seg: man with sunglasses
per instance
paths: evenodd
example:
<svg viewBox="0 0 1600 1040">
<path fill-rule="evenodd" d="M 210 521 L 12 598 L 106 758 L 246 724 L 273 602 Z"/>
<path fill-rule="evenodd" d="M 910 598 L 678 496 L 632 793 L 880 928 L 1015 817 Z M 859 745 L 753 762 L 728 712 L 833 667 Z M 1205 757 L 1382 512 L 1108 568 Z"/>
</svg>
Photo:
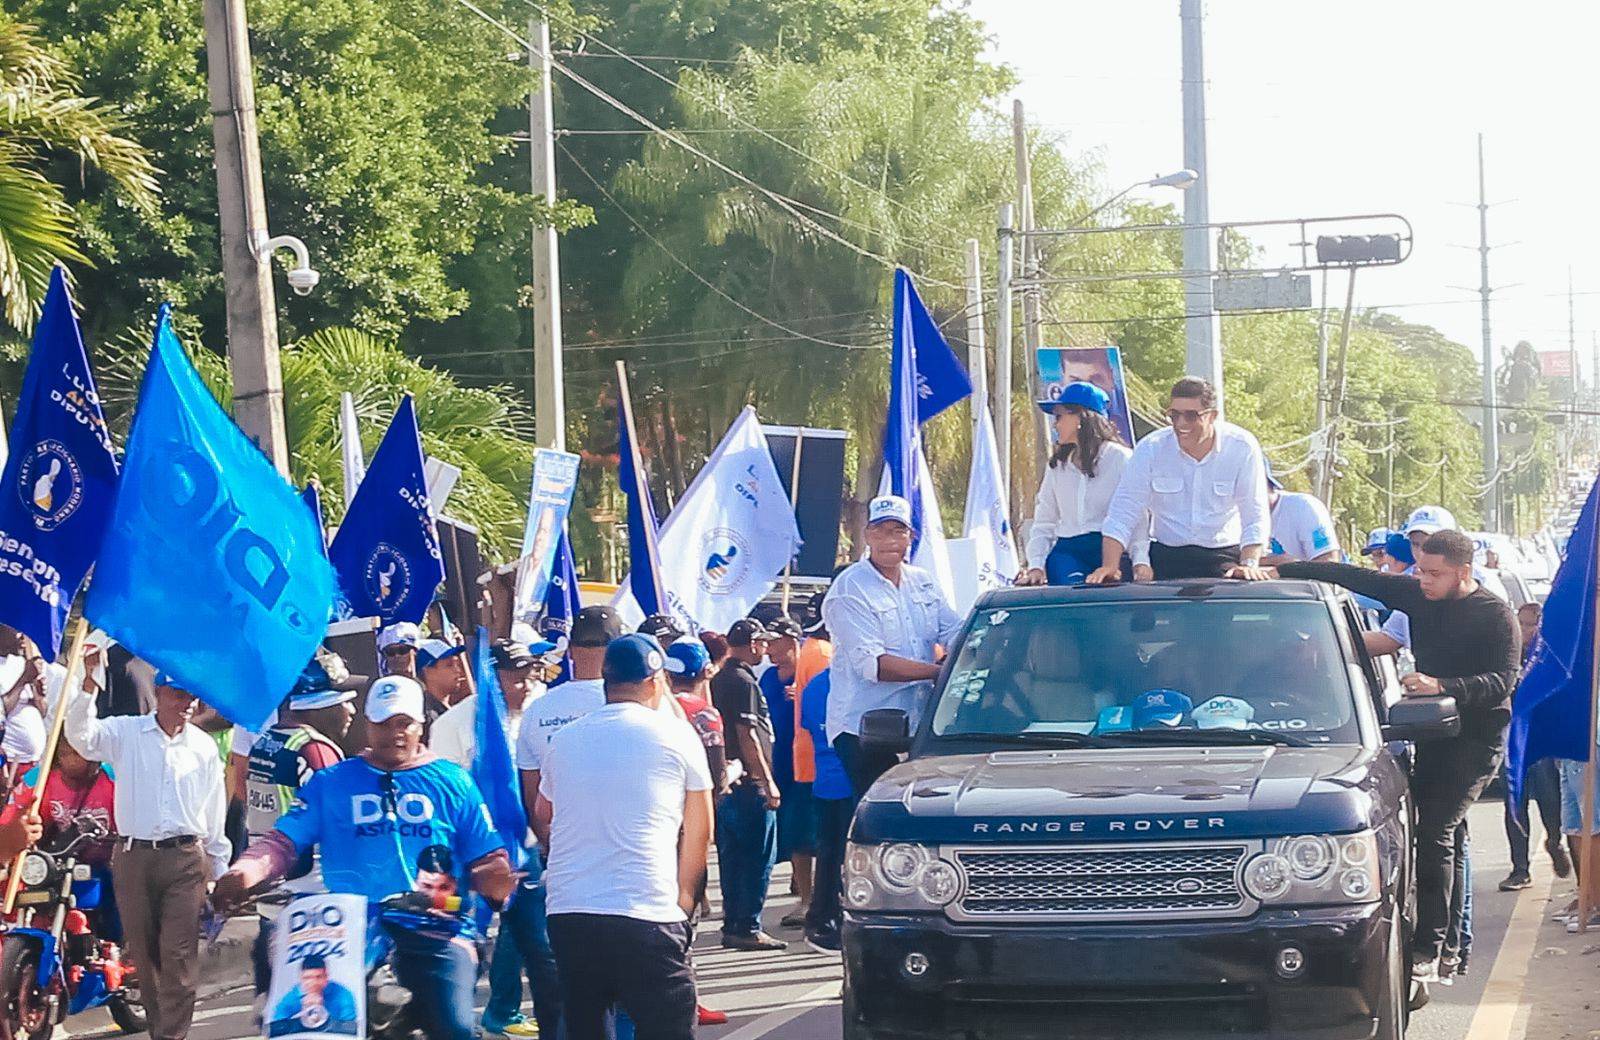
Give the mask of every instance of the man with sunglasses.
<svg viewBox="0 0 1600 1040">
<path fill-rule="evenodd" d="M 420 629 L 416 624 L 409 622 L 397 622 L 382 629 L 375 638 L 382 665 L 383 675 L 398 675 L 418 679 L 416 660 L 417 651 L 421 641 Z"/>
<path fill-rule="evenodd" d="M 322 879 L 330 891 L 361 894 L 373 905 L 402 893 L 419 898 L 474 888 L 498 908 L 511 899 L 519 881 L 475 782 L 461 766 L 437 758 L 423 744 L 424 694 L 419 684 L 405 677 L 387 676 L 372 684 L 365 706 L 370 746 L 359 756 L 318 771 L 300 788 L 294 806 L 217 881 L 212 902 L 223 911 L 238 906 L 254 886 L 283 876 L 306 849 L 320 848 Z M 412 993 L 412 1009 L 429 1040 L 472 1040 L 475 1031 L 473 991 L 477 976 L 474 921 L 465 908 L 435 901 L 431 909 L 383 909 L 377 923 L 396 944 L 392 961 L 400 983 Z"/>
<path fill-rule="evenodd" d="M 1091 585 L 1119 579 L 1121 558 L 1146 522 L 1151 528 L 1150 561 L 1156 580 L 1224 576 L 1237 565 L 1256 570 L 1271 533 L 1265 458 L 1254 435 L 1217 417 L 1215 388 L 1206 380 L 1187 376 L 1173 384 L 1167 414 L 1172 426 L 1151 433 L 1137 444 L 1109 506 L 1103 529 L 1102 565 L 1086 578 Z"/>
</svg>

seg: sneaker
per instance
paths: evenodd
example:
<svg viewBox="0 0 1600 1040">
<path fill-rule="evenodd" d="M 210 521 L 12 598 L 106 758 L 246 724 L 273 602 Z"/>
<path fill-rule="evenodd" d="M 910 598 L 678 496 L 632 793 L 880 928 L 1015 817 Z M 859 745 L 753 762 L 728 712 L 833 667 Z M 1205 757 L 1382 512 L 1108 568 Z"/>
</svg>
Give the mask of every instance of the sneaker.
<svg viewBox="0 0 1600 1040">
<path fill-rule="evenodd" d="M 804 927 L 806 915 L 805 911 L 801 909 L 785 915 L 779 922 L 781 927 L 790 928 L 800 928 Z"/>
<path fill-rule="evenodd" d="M 1528 871 L 1514 870 L 1498 885 L 1500 891 L 1505 892 L 1521 891 L 1529 888 L 1533 885 Z"/>
<path fill-rule="evenodd" d="M 842 949 L 841 937 L 836 929 L 807 929 L 805 936 L 805 943 L 812 950 L 820 954 L 836 957 L 841 955 Z"/>
<path fill-rule="evenodd" d="M 788 944 L 761 931 L 748 935 L 735 935 L 723 934 L 721 944 L 722 948 L 745 951 L 774 951 L 787 949 Z"/>
<path fill-rule="evenodd" d="M 514 1038 L 537 1038 L 540 1034 L 536 1020 L 524 1016 L 518 1013 L 501 1028 L 493 1028 L 487 1024 L 484 1025 L 483 1032 L 485 1036 L 502 1036 Z"/>
<path fill-rule="evenodd" d="M 1418 961 L 1413 963 L 1411 976 L 1413 983 L 1424 984 L 1439 983 L 1441 979 L 1439 958 L 1434 958 L 1429 960 Z"/>
<path fill-rule="evenodd" d="M 705 1026 L 722 1025 L 728 1023 L 728 1016 L 725 1012 L 709 1009 L 697 1003 L 697 1013 L 698 1025 Z"/>
<path fill-rule="evenodd" d="M 1580 930 L 1580 920 L 1579 915 L 1575 913 L 1565 923 L 1565 931 L 1569 934 L 1578 934 Z M 1600 929 L 1600 912 L 1592 912 L 1589 919 L 1588 928 L 1592 930 Z"/>
<path fill-rule="evenodd" d="M 1457 958 L 1446 956 L 1440 959 L 1438 966 L 1438 980 L 1440 984 L 1448 986 L 1453 985 L 1456 977 L 1460 974 L 1461 961 Z"/>
<path fill-rule="evenodd" d="M 1558 839 L 1547 843 L 1546 847 L 1552 860 L 1554 873 L 1559 878 L 1564 879 L 1569 877 L 1572 872 L 1572 863 L 1567 850 L 1562 842 Z"/>
</svg>

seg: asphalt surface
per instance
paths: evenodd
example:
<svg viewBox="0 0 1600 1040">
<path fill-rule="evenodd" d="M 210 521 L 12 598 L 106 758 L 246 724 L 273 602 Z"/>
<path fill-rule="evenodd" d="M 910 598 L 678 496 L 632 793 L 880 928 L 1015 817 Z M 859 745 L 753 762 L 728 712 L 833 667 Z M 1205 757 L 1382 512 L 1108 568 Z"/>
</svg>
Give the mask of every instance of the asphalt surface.
<svg viewBox="0 0 1600 1040">
<path fill-rule="evenodd" d="M 695 960 L 702 1004 L 729 1012 L 728 1025 L 702 1028 L 699 1035 L 708 1040 L 837 1040 L 841 1035 L 839 1002 L 839 962 L 816 954 L 804 946 L 797 930 L 780 928 L 776 922 L 797 905 L 788 893 L 789 871 L 782 866 L 775 875 L 766 915 L 771 933 L 792 941 L 787 951 L 767 953 L 732 952 L 718 948 L 715 924 L 697 938 Z M 1498 958 L 1514 914 L 1543 913 L 1543 902 L 1499 892 L 1497 886 L 1510 868 L 1499 803 L 1487 801 L 1475 806 L 1470 819 L 1473 842 L 1474 940 L 1467 976 L 1452 986 L 1436 988 L 1431 1004 L 1412 1018 L 1411 1040 L 1539 1040 L 1519 1026 L 1483 1028 L 1488 1016 L 1479 1016 L 1492 973 L 1497 993 L 1521 994 L 1529 966 L 1525 957 Z M 192 1040 L 222 1040 L 255 1036 L 249 988 L 239 988 L 202 1004 L 197 1013 Z M 74 1036 L 108 1037 L 117 1035 L 103 1012 L 76 1017 L 66 1026 Z M 1535 860 L 1535 875 L 1548 882 L 1549 862 L 1540 851 Z M 480 1008 L 488 993 L 481 984 L 478 994 Z M 1525 1025 L 1527 1014 L 1508 1016 Z"/>
</svg>

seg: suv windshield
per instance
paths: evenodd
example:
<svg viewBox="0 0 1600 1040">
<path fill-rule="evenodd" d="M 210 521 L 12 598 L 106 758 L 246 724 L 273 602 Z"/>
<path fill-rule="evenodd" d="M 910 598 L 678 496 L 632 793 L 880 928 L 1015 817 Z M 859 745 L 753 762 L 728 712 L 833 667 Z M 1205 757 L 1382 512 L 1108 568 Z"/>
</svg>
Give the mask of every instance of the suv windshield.
<svg viewBox="0 0 1600 1040">
<path fill-rule="evenodd" d="M 1102 602 L 979 611 L 935 705 L 931 731 L 940 738 L 1002 738 L 1007 743 L 1061 744 L 1063 734 L 1093 735 L 1093 744 L 1150 741 L 1208 743 L 1270 742 L 1280 734 L 1285 743 L 1359 743 L 1350 675 L 1326 605 L 1314 601 L 1189 601 L 1173 602 Z"/>
</svg>

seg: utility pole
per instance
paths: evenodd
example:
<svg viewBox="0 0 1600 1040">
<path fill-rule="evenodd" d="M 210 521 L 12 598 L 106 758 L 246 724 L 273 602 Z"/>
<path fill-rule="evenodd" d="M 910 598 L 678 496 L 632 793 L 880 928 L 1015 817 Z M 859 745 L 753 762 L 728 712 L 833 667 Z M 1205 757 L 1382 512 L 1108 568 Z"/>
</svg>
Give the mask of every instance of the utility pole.
<svg viewBox="0 0 1600 1040">
<path fill-rule="evenodd" d="M 561 334 L 558 239 L 554 226 L 548 223 L 532 228 L 534 323 L 535 432 L 537 445 L 559 449 L 565 448 L 564 385 Z M 552 96 L 552 78 L 548 20 L 530 19 L 528 65 L 535 79 L 529 101 L 530 153 L 532 193 L 553 208 L 556 201 Z"/>
<path fill-rule="evenodd" d="M 1569 431 L 1575 431 L 1577 419 L 1576 414 L 1579 406 L 1580 370 L 1575 338 L 1575 317 L 1572 269 L 1569 265 L 1568 278 L 1569 358 L 1571 370 L 1570 398 L 1573 415 L 1569 423 Z"/>
<path fill-rule="evenodd" d="M 1357 270 L 1356 266 L 1350 266 L 1346 305 L 1342 321 L 1336 380 L 1334 386 L 1332 426 L 1327 435 L 1328 451 L 1324 461 L 1325 482 L 1323 500 L 1331 510 L 1337 473 L 1339 430 L 1347 380 L 1347 365 Z"/>
<path fill-rule="evenodd" d="M 1011 485 L 1012 378 L 1014 365 L 1013 318 L 1013 294 L 1011 286 L 1014 262 L 1014 206 L 1006 203 L 999 206 L 998 247 L 998 265 L 995 368 L 994 389 L 997 449 L 1009 506 L 1013 507 L 1012 516 L 1016 516 Z"/>
<path fill-rule="evenodd" d="M 1022 255 L 1021 259 L 1023 276 L 1027 283 L 1022 297 L 1025 379 L 1030 401 L 1036 401 L 1041 397 L 1038 376 L 1038 356 L 1041 345 L 1041 321 L 1042 289 L 1038 283 L 1040 274 L 1036 236 L 1031 234 L 1037 227 L 1031 190 L 1031 165 L 1022 100 L 1015 99 L 1013 105 L 1013 129 L 1018 195 L 1021 211 Z M 1035 448 L 1032 457 L 1040 455 L 1048 441 L 1047 418 L 1038 408 L 1030 408 Z"/>
<path fill-rule="evenodd" d="M 1213 307 L 1211 279 L 1212 247 L 1208 228 L 1209 217 L 1203 42 L 1202 0 L 1181 0 L 1184 167 L 1196 172 L 1198 179 L 1184 194 L 1183 268 L 1188 274 L 1185 278 L 1186 373 L 1210 380 L 1216 386 L 1219 417 L 1223 414 L 1224 400 L 1221 349 Z"/>
<path fill-rule="evenodd" d="M 974 417 L 981 413 L 981 405 L 987 402 L 987 370 L 982 299 L 980 245 L 976 238 L 968 238 L 965 244 L 966 321 L 969 376 L 973 385 Z"/>
<path fill-rule="evenodd" d="M 1492 346 L 1492 330 L 1490 309 L 1489 254 L 1486 189 L 1483 142 L 1483 136 L 1480 132 L 1477 139 L 1478 161 L 1480 245 L 1480 282 L 1482 377 L 1482 445 L 1485 488 L 1482 507 L 1485 529 L 1491 533 L 1500 531 L 1498 476 L 1499 464 L 1495 371 Z"/>
<path fill-rule="evenodd" d="M 1311 446 L 1313 451 L 1317 453 L 1312 470 L 1313 490 L 1325 496 L 1327 473 L 1330 467 L 1328 453 L 1330 443 L 1325 428 L 1327 424 L 1328 370 L 1327 300 L 1328 290 L 1328 270 L 1325 266 L 1321 273 L 1320 305 L 1318 319 L 1318 378 L 1316 391 L 1314 437 Z"/>
<path fill-rule="evenodd" d="M 226 307 L 227 346 L 233 389 L 233 412 L 239 427 L 259 446 L 282 475 L 287 476 L 289 458 L 284 413 L 275 299 L 269 255 L 262 255 L 268 227 L 257 132 L 252 68 L 244 0 L 204 0 L 203 12 L 209 94 L 212 113 Z"/>
</svg>

